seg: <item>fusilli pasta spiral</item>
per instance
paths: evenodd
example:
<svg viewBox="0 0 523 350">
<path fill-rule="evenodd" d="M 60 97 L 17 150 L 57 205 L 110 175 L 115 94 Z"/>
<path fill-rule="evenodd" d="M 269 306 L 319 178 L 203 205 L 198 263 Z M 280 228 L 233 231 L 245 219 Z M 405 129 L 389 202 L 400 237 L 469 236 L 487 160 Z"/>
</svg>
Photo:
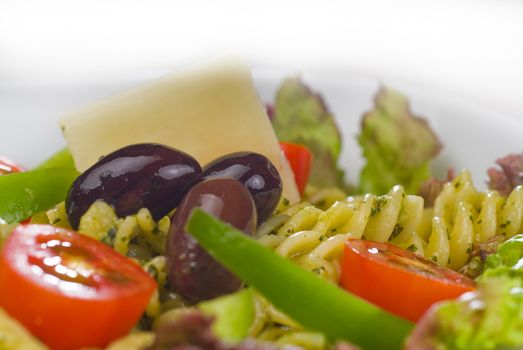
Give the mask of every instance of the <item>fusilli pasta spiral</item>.
<svg viewBox="0 0 523 350">
<path fill-rule="evenodd" d="M 505 198 L 495 191 L 478 192 L 475 188 L 468 172 L 463 171 L 453 181 L 446 184 L 435 202 L 432 214 L 432 229 L 428 234 L 420 231 L 421 235 L 427 237 L 428 243 L 426 256 L 442 265 L 448 265 L 455 269 L 461 268 L 469 259 L 473 244 L 483 242 L 498 234 L 508 239 L 521 231 L 523 219 L 523 187 L 518 186 Z"/>
<path fill-rule="evenodd" d="M 249 332 L 251 336 L 263 341 L 266 341 L 283 346 L 298 346 L 302 348 L 314 350 L 323 350 L 328 348 L 328 343 L 324 336 L 320 333 L 304 330 L 302 326 L 277 309 L 262 297 L 256 293 L 254 294 L 255 312 L 255 316 L 253 324 Z"/>
<path fill-rule="evenodd" d="M 349 237 L 362 238 L 383 242 L 387 241 L 431 259 L 441 265 L 459 269 L 469 261 L 473 243 L 483 242 L 495 235 L 510 237 L 521 232 L 523 217 L 523 187 L 516 187 L 506 199 L 494 191 L 479 192 L 475 189 L 469 173 L 464 171 L 451 182 L 447 183 L 436 200 L 433 208 L 424 209 L 423 198 L 413 195 L 406 195 L 401 186 L 394 186 L 387 195 L 379 196 L 369 194 L 337 201 L 325 211 L 307 203 L 300 203 L 285 210 L 275 216 L 258 230 L 259 241 L 284 256 L 332 281 L 337 281 L 339 274 L 338 258 L 342 253 L 344 241 Z"/>
</svg>

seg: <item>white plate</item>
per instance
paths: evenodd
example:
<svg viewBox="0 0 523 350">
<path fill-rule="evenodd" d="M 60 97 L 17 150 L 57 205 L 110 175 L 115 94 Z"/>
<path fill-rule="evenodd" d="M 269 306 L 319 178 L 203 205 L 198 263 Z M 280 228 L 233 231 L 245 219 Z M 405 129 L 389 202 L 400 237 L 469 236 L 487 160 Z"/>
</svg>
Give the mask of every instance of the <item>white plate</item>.
<svg viewBox="0 0 523 350">
<path fill-rule="evenodd" d="M 471 171 L 478 187 L 483 189 L 486 178 L 486 170 L 500 156 L 523 151 L 523 121 L 496 113 L 440 93 L 399 81 L 385 81 L 386 84 L 401 91 L 408 96 L 415 114 L 426 117 L 440 138 L 445 148 L 434 163 L 435 173 L 442 176 L 449 166 L 459 170 L 465 167 Z M 30 168 L 65 145 L 55 121 L 59 115 L 74 107 L 139 84 L 152 77 L 137 77 L 133 79 L 117 81 L 109 85 L 78 85 L 11 88 L 0 91 L 0 116 L 2 124 L 0 131 L 0 154 L 7 156 Z M 372 99 L 381 82 L 376 79 L 345 74 L 335 74 L 318 71 L 301 74 L 306 83 L 325 97 L 327 104 L 337 118 L 344 140 L 342 163 L 350 180 L 356 181 L 362 163 L 359 147 L 354 136 L 358 134 L 361 114 L 372 107 Z M 253 74 L 260 96 L 264 102 L 272 101 L 275 91 L 283 78 L 296 72 L 271 69 L 255 69 Z"/>
</svg>

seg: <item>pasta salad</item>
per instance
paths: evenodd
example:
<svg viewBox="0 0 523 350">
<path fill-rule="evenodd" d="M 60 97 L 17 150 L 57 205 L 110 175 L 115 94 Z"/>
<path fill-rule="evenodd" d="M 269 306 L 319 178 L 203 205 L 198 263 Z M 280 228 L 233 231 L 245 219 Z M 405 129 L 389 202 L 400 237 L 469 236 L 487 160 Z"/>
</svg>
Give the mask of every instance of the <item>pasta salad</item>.
<svg viewBox="0 0 523 350">
<path fill-rule="evenodd" d="M 489 171 L 488 190 L 477 190 L 469 172 L 449 170 L 448 179 L 440 180 L 431 177 L 430 165 L 443 145 L 426 120 L 411 113 L 405 96 L 385 86 L 378 91 L 373 108 L 363 116 L 358 138 L 365 160 L 359 183 L 347 183 L 339 161 L 342 140 L 335 119 L 322 96 L 297 78 L 287 78 L 281 85 L 273 102 L 263 108 L 249 93 L 252 86 L 249 75 L 211 70 L 196 78 L 176 77 L 82 110 L 61 125 L 69 145 L 36 168 L 29 171 L 7 159 L 0 158 L 0 349 L 110 349 L 162 350 L 189 349 L 516 349 L 523 345 L 523 282 L 521 271 L 523 252 L 523 153 L 502 158 Z M 172 142 L 188 145 L 183 149 L 159 141 L 168 139 L 161 124 L 156 131 L 137 129 L 131 136 L 118 111 L 166 113 L 166 92 L 181 95 L 174 108 L 179 113 L 197 113 L 186 118 L 196 133 Z M 112 151 L 93 156 L 88 143 L 69 142 L 77 128 L 99 118 L 111 118 L 111 112 L 118 117 L 90 131 L 113 136 L 95 147 L 112 147 Z M 237 131 L 227 118 L 248 111 L 260 133 Z M 218 109 L 224 119 L 195 121 L 202 112 Z M 219 141 L 193 142 L 210 130 L 221 137 Z M 241 108 L 228 103 L 227 88 L 233 98 L 243 92 Z M 184 120 L 168 114 L 173 128 Z M 223 139 L 222 124 L 230 131 L 229 141 Z"/>
</svg>

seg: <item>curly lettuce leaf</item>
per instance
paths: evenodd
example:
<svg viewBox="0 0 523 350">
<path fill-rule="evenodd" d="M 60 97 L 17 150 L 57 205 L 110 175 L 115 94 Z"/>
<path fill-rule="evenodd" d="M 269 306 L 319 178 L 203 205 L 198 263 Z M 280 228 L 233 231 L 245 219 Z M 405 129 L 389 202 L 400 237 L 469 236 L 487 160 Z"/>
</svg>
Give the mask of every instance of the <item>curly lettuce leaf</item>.
<svg viewBox="0 0 523 350">
<path fill-rule="evenodd" d="M 249 330 L 253 323 L 255 315 L 255 307 L 252 290 L 248 289 L 243 289 L 238 292 L 202 302 L 198 304 L 198 309 L 202 311 L 203 313 L 214 317 L 214 322 L 212 328 L 215 334 L 221 339 L 231 343 L 236 343 L 242 340 L 248 336 Z"/>
<path fill-rule="evenodd" d="M 523 152 L 518 154 L 510 154 L 495 161 L 497 166 L 492 167 L 487 170 L 489 178 L 488 184 L 490 188 L 498 191 L 503 195 L 508 196 L 514 188 L 520 185 L 523 185 Z"/>
<path fill-rule="evenodd" d="M 521 281 L 503 277 L 497 277 L 483 280 L 477 292 L 463 297 L 458 301 L 445 304 L 438 311 L 440 326 L 439 338 L 442 343 L 446 344 L 448 349 L 469 349 L 486 350 L 502 348 L 512 348 L 523 345 L 523 290 L 521 286 Z"/>
<path fill-rule="evenodd" d="M 344 174 L 338 165 L 338 161 L 341 149 L 342 139 L 333 116 L 329 111 L 322 97 L 313 91 L 298 78 L 286 78 L 277 92 L 275 103 L 271 110 L 271 120 L 278 139 L 281 141 L 305 145 L 310 149 L 313 155 L 313 162 L 309 179 L 310 184 L 320 187 L 326 187 L 335 186 L 345 188 Z"/>
<path fill-rule="evenodd" d="M 407 341 L 406 350 L 474 350 L 521 349 L 523 344 L 523 289 L 519 280 L 503 276 L 496 276 L 479 282 L 477 291 L 464 294 L 458 299 L 437 304 L 424 315 Z"/>
<path fill-rule="evenodd" d="M 509 349 L 523 349 L 523 233 L 513 237 L 498 246 L 496 253 L 488 256 L 485 265 L 485 270 L 478 280 L 478 289 L 474 292 L 467 293 L 458 299 L 436 305 L 424 316 L 407 342 L 407 350 L 414 349 L 443 349 L 456 350 L 475 349 L 480 350 Z"/>
<path fill-rule="evenodd" d="M 499 245 L 496 253 L 488 256 L 485 263 L 484 273 L 481 277 L 482 279 L 486 279 L 492 276 L 507 276 L 512 278 L 519 279 L 521 284 L 523 285 L 523 234 L 519 234 L 512 237 Z"/>
<path fill-rule="evenodd" d="M 368 193 L 385 194 L 393 186 L 399 184 L 403 185 L 406 191 L 413 194 L 418 193 L 421 183 L 430 177 L 430 171 L 429 167 L 431 159 L 437 155 L 441 148 L 441 143 L 425 119 L 412 115 L 406 98 L 398 92 L 388 88 L 382 87 L 376 96 L 374 109 L 363 116 L 361 130 L 358 140 L 362 148 L 366 163 L 361 172 L 359 189 L 361 193 Z"/>
</svg>

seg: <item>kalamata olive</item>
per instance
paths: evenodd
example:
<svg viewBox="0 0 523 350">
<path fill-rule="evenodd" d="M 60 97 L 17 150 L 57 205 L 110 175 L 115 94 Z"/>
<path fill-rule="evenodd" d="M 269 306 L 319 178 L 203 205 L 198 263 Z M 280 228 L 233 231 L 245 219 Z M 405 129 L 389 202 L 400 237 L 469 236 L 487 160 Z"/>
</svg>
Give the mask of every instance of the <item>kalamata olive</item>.
<svg viewBox="0 0 523 350">
<path fill-rule="evenodd" d="M 194 208 L 198 207 L 252 236 L 256 228 L 256 212 L 254 203 L 248 190 L 237 180 L 230 178 L 212 178 L 203 181 L 194 186 L 186 195 L 178 207 L 172 218 L 172 222 L 166 245 L 167 266 L 168 280 L 174 291 L 191 301 L 196 302 L 213 298 L 236 291 L 241 287 L 242 282 L 209 255 L 197 242 L 193 237 L 186 233 L 184 229 L 187 220 Z"/>
<path fill-rule="evenodd" d="M 142 207 L 148 208 L 155 220 L 159 220 L 177 206 L 189 188 L 201 179 L 202 170 L 198 162 L 186 153 L 163 145 L 145 143 L 126 146 L 102 158 L 95 164 L 76 179 L 70 188 L 66 201 L 66 211 L 72 227 L 78 228 L 81 216 L 85 213 L 94 201 L 101 199 L 114 207 L 118 216 L 122 217 L 136 213 Z"/>
<path fill-rule="evenodd" d="M 238 152 L 223 156 L 206 165 L 203 170 L 203 178 L 218 177 L 231 177 L 240 181 L 249 191 L 252 196 L 256 206 L 258 223 L 261 223 L 272 214 L 278 203 L 282 193 L 282 182 L 279 174 L 277 170 L 270 160 L 263 155 L 251 152 Z"/>
</svg>

